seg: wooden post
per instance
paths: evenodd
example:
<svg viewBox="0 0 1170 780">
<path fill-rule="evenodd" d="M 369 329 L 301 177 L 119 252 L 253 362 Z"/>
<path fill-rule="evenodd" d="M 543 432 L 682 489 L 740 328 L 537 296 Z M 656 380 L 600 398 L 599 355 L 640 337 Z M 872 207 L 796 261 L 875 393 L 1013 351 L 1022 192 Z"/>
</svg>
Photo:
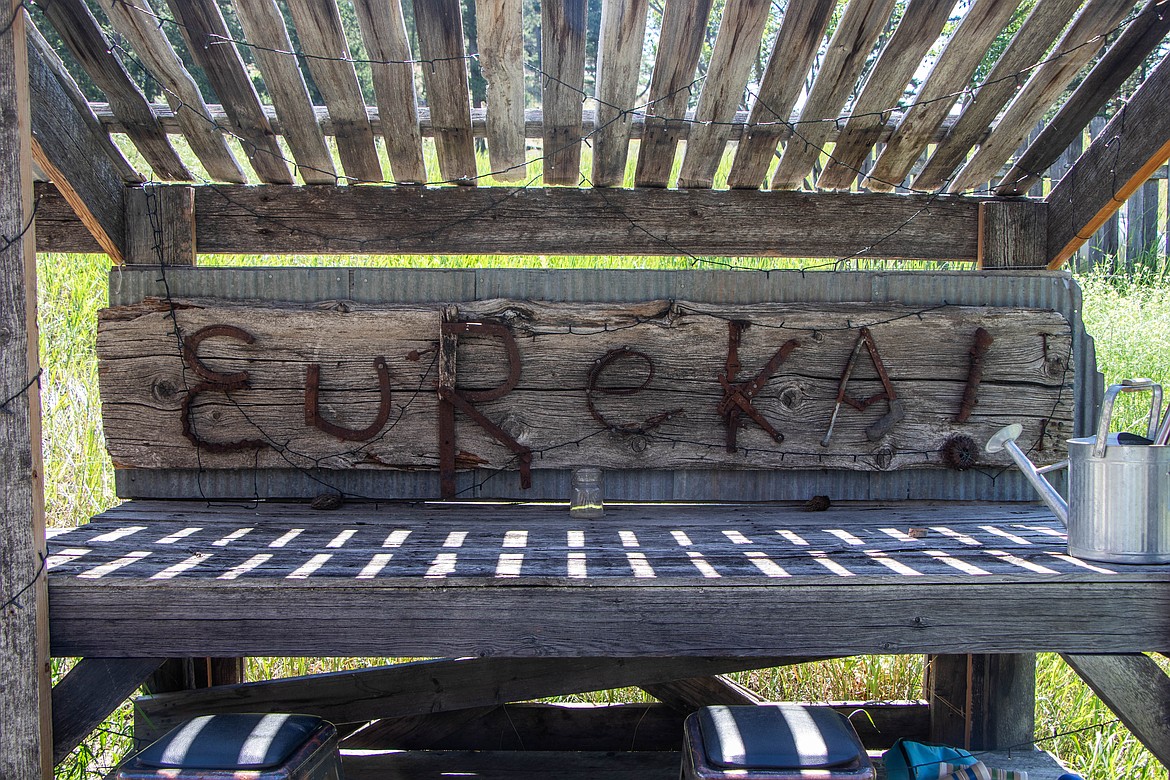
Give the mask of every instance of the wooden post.
<svg viewBox="0 0 1170 780">
<path fill-rule="evenodd" d="M 1035 656 L 1031 654 L 997 654 L 993 655 L 934 655 L 928 657 L 927 683 L 931 712 L 931 741 L 976 750 L 992 750 L 1031 746 L 1034 736 L 1035 682 Z"/>
<path fill-rule="evenodd" d="M 1048 209 L 1046 203 L 1024 200 L 988 201 L 979 205 L 978 266 L 985 269 L 1035 269 L 1047 267 L 1047 225 Z"/>
<path fill-rule="evenodd" d="M 32 179 L 31 118 L 26 37 L 27 17 L 19 0 L 0 3 L 0 304 L 0 680 L 0 776 L 7 780 L 47 780 L 52 777 L 47 592 L 44 570 L 45 542 L 40 429 L 39 366 L 37 346 L 33 183 Z"/>
<path fill-rule="evenodd" d="M 194 188 L 181 185 L 147 185 L 143 187 L 126 190 L 125 197 L 126 242 L 127 246 L 125 262 L 129 265 L 194 266 L 195 259 Z"/>
</svg>

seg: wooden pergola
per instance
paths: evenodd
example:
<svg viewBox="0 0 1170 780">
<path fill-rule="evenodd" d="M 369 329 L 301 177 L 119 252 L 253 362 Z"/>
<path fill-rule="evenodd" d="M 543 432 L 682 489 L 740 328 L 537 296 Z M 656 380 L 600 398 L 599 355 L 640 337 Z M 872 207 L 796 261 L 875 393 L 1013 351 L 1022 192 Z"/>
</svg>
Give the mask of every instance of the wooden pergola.
<svg viewBox="0 0 1170 780">
<path fill-rule="evenodd" d="M 518 0 L 476 0 L 477 32 L 465 30 L 459 0 L 352 0 L 360 30 L 345 30 L 336 0 L 100 0 L 102 19 L 82 0 L 11 0 L 0 20 L 0 568 L 3 586 L 0 718 L 0 776 L 14 780 L 51 776 L 54 750 L 48 673 L 49 621 L 41 481 L 35 276 L 37 251 L 103 252 L 125 266 L 192 266 L 199 253 L 321 254 L 676 255 L 691 257 L 901 258 L 967 262 L 985 269 L 1058 269 L 1170 155 L 1170 65 L 1164 59 L 1046 197 L 1027 194 L 1170 32 L 1170 0 L 1038 0 L 1010 39 L 1003 37 L 1020 4 L 1011 0 L 909 0 L 790 0 L 782 13 L 768 0 L 728 0 L 707 53 L 711 0 L 667 0 L 659 17 L 646 0 L 603 0 L 596 57 L 587 57 L 587 0 L 555 0 L 540 4 L 540 62 L 524 60 L 525 4 Z M 1164 763 L 1170 762 L 1170 683 L 1147 658 L 1134 654 L 1112 664 L 1089 655 L 1077 668 Z M 653 70 L 643 92 L 638 78 L 648 20 L 657 28 Z M 106 97 L 101 103 L 87 100 L 60 58 L 71 58 Z M 485 106 L 472 106 L 468 75 L 473 59 L 487 82 Z M 141 72 L 165 97 L 166 105 L 149 103 L 129 72 Z M 144 163 L 136 169 L 110 136 L 127 135 Z M 375 102 L 368 106 L 358 79 L 358 67 L 371 71 Z M 29 14 L 48 25 L 66 48 L 55 52 Z M 186 62 L 202 70 L 215 95 L 202 94 Z M 181 140 L 199 161 L 198 171 L 175 151 Z M 1047 117 L 1043 131 L 1025 145 L 1030 130 Z"/>
</svg>

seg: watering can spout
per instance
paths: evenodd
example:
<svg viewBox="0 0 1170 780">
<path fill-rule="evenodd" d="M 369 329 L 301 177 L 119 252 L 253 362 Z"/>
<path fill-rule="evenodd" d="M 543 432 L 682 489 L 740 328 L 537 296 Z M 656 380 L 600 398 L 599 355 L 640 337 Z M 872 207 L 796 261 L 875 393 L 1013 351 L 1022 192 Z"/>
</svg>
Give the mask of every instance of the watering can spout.
<svg viewBox="0 0 1170 780">
<path fill-rule="evenodd" d="M 1068 526 L 1069 512 L 1068 504 L 1064 499 L 1044 476 L 1045 472 L 1066 466 L 1067 461 L 1039 470 L 1028 458 L 1016 442 L 1022 431 L 1022 425 L 1012 424 L 1001 429 L 989 439 L 985 448 L 988 453 L 997 453 L 1005 450 L 1038 493 L 1043 501 L 1064 525 Z"/>
</svg>

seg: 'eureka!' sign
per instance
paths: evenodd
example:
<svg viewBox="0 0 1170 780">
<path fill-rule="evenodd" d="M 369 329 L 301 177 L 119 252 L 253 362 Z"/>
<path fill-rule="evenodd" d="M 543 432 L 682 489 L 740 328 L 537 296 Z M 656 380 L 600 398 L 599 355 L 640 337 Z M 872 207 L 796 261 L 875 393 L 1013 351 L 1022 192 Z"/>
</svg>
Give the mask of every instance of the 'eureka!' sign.
<svg viewBox="0 0 1170 780">
<path fill-rule="evenodd" d="M 1071 332 L 1061 315 L 1042 310 L 940 306 L 922 309 L 870 304 L 762 304 L 723 306 L 676 301 L 600 304 L 492 300 L 441 306 L 292 305 L 182 301 L 173 310 L 157 301 L 105 310 L 98 330 L 101 383 L 108 445 L 118 466 L 197 468 L 284 467 L 438 469 L 449 494 L 459 468 L 516 468 L 526 483 L 531 467 L 680 468 L 839 468 L 871 470 L 988 463 L 980 447 L 954 453 L 958 436 L 980 443 L 1007 422 L 1020 422 L 1038 460 L 1056 460 L 1072 428 Z"/>
</svg>

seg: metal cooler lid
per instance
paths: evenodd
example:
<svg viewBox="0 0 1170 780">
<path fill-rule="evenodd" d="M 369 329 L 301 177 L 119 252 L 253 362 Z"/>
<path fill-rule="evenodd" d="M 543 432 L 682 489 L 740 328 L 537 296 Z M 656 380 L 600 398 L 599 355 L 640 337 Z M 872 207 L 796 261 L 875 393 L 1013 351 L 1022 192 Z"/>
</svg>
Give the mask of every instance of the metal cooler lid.
<svg viewBox="0 0 1170 780">
<path fill-rule="evenodd" d="M 844 716 L 829 708 L 786 703 L 749 706 L 709 706 L 698 710 L 698 722 L 707 761 L 720 767 L 774 769 L 832 768 L 856 764 L 866 753 L 853 727 Z"/>
</svg>

